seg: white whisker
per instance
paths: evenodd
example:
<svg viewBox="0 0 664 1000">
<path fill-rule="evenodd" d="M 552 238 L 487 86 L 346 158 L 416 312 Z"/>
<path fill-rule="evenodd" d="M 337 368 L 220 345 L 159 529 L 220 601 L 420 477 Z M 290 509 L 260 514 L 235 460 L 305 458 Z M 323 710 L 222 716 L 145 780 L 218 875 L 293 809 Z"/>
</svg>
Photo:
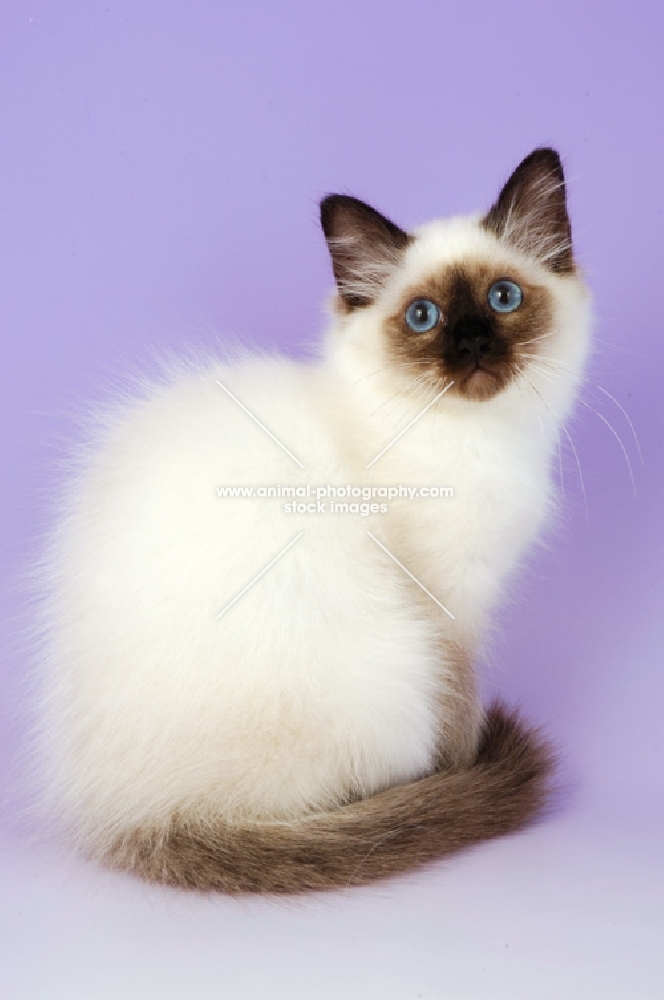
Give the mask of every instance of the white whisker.
<svg viewBox="0 0 664 1000">
<path fill-rule="evenodd" d="M 408 385 L 402 388 L 382 402 L 371 412 L 371 416 L 373 416 L 381 409 L 388 404 L 407 395 L 416 385 L 429 376 L 430 372 L 423 372 L 409 383 Z M 403 414 L 399 413 L 397 417 L 397 424 L 403 418 Z M 416 404 L 419 401 L 415 400 Z"/>
<path fill-rule="evenodd" d="M 598 383 L 585 377 L 582 381 L 587 385 L 591 385 L 609 398 L 620 411 L 629 426 L 638 454 L 641 465 L 644 466 L 645 464 L 640 444 L 636 430 L 631 419 L 623 406 L 611 393 Z M 566 372 L 573 374 L 571 369 L 561 361 L 539 354 L 532 354 L 527 352 L 519 351 L 520 357 L 532 359 L 545 365 L 550 371 L 551 375 L 562 375 Z M 555 366 L 555 370 L 551 370 L 550 366 Z"/>
<path fill-rule="evenodd" d="M 540 369 L 532 362 L 527 362 L 527 366 L 538 374 L 547 381 L 555 385 L 555 378 L 561 379 L 565 377 L 560 373 L 549 371 L 547 374 Z"/>
<path fill-rule="evenodd" d="M 561 427 L 567 438 L 572 449 L 575 459 L 578 472 L 581 491 L 583 498 L 585 517 L 588 521 L 588 506 L 584 480 L 579 457 L 570 434 L 565 425 L 563 423 Z M 553 415 L 538 389 L 527 375 L 524 369 L 519 369 L 537 395 L 545 408 L 556 423 Z M 559 459 L 561 462 L 561 454 L 559 450 Z M 560 446 L 560 439 L 558 435 L 558 442 Z"/>
<path fill-rule="evenodd" d="M 613 396 L 605 389 L 597 383 L 593 383 L 598 389 L 612 400 L 622 413 L 626 420 L 629 426 L 633 436 L 639 456 L 642 466 L 645 465 L 640 445 L 636 431 L 629 416 L 623 407 L 614 396 Z"/>
<path fill-rule="evenodd" d="M 559 429 L 556 435 L 558 460 L 559 480 L 561 496 L 565 499 L 565 487 L 563 469 L 562 452 L 560 434 Z"/>
<path fill-rule="evenodd" d="M 534 338 L 528 339 L 530 340 L 525 341 L 518 345 L 519 347 L 524 346 L 547 338 L 553 335 L 553 331 L 549 332 Z"/>
<path fill-rule="evenodd" d="M 549 358 L 538 353 L 537 354 L 533 354 L 525 352 L 520 352 L 520 356 L 523 357 L 537 360 L 547 364 L 548 365 L 554 365 L 558 368 L 563 369 L 564 371 L 572 373 L 572 369 L 568 366 L 556 359 Z"/>
<path fill-rule="evenodd" d="M 624 456 L 628 468 L 634 496 L 636 497 L 636 490 L 633 472 L 630 460 L 622 439 L 607 419 L 597 410 L 585 401 L 579 398 L 579 403 L 584 406 L 596 415 L 609 429 L 618 442 Z"/>
<path fill-rule="evenodd" d="M 404 361 L 400 362 L 393 362 L 373 371 L 368 373 L 357 380 L 353 381 L 352 385 L 357 385 L 368 379 L 376 376 L 384 372 L 388 371 L 392 372 L 406 370 L 410 372 L 413 368 L 413 362 L 409 361 Z"/>
<path fill-rule="evenodd" d="M 578 454 L 575 446 L 567 428 L 562 424 L 562 429 L 566 436 L 572 449 L 574 455 L 579 476 L 581 490 L 583 498 L 586 521 L 588 519 L 588 508 L 586 492 L 581 466 Z"/>
</svg>

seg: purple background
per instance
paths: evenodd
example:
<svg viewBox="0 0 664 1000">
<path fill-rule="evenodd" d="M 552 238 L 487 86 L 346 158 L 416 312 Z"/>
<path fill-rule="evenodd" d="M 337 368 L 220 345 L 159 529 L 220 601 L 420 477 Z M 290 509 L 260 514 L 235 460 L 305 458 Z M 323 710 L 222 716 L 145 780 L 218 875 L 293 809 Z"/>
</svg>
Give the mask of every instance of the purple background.
<svg viewBox="0 0 664 1000">
<path fill-rule="evenodd" d="M 228 996 L 508 996 L 664 996 L 661 958 L 663 775 L 662 566 L 662 231 L 664 220 L 662 8 L 651 2 L 352 3 L 105 0 L 20 1 L 0 10 L 0 323 L 2 330 L 2 543 L 5 636 L 0 676 L 4 805 L 0 961 L 12 997 L 186 996 L 195 975 L 198 996 L 218 996 L 223 969 Z M 518 159 L 541 143 L 558 147 L 565 161 L 577 253 L 596 295 L 597 348 L 584 397 L 619 433 L 634 469 L 636 498 L 620 445 L 600 416 L 581 406 L 571 429 L 588 495 L 586 517 L 573 453 L 563 450 L 565 500 L 562 524 L 531 561 L 500 621 L 500 636 L 484 669 L 487 690 L 498 690 L 548 728 L 562 748 L 570 799 L 561 814 L 521 838 L 484 848 L 425 877 L 299 909 L 178 899 L 60 861 L 46 865 L 44 850 L 24 846 L 26 823 L 15 804 L 17 750 L 24 727 L 26 659 L 20 632 L 27 618 L 17 582 L 43 530 L 63 442 L 76 432 L 72 414 L 82 401 L 101 396 L 117 373 L 148 363 L 154 349 L 202 344 L 227 335 L 292 351 L 319 335 L 331 274 L 317 219 L 317 200 L 327 191 L 349 191 L 372 202 L 404 226 L 488 206 Z M 624 414 L 594 383 L 599 382 L 628 411 L 641 441 L 643 467 Z M 310 986 L 324 968 L 327 986 Z"/>
</svg>

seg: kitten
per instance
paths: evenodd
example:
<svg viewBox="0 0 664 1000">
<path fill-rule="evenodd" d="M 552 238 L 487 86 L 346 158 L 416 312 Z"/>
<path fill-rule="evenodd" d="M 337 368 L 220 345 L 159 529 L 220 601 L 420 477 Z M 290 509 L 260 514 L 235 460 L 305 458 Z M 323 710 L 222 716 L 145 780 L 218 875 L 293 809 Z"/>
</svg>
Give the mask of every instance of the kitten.
<svg viewBox="0 0 664 1000">
<path fill-rule="evenodd" d="M 537 535 L 551 506 L 551 460 L 559 428 L 572 407 L 588 347 L 591 299 L 573 258 L 562 166 L 555 151 L 538 148 L 518 166 L 488 214 L 433 222 L 409 234 L 361 201 L 336 194 L 322 200 L 321 216 L 337 286 L 329 334 L 316 364 L 265 356 L 181 367 L 103 416 L 71 486 L 43 568 L 47 601 L 40 752 L 45 764 L 45 797 L 84 853 L 153 881 L 205 890 L 284 893 L 361 883 L 416 866 L 476 841 L 517 829 L 535 815 L 545 798 L 551 755 L 542 739 L 501 706 L 481 711 L 472 666 L 507 578 Z M 296 499 L 225 496 L 226 487 L 304 486 L 373 487 L 372 503 L 346 514 Z M 381 506 L 382 487 L 451 487 L 453 497 L 392 497 Z"/>
</svg>

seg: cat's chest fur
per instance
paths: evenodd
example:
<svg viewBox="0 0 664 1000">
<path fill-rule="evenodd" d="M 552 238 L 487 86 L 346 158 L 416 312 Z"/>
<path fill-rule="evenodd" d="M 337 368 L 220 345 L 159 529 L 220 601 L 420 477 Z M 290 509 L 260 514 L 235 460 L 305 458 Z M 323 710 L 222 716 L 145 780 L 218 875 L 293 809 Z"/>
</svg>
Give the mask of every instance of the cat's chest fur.
<svg viewBox="0 0 664 1000">
<path fill-rule="evenodd" d="M 362 415 L 355 410 L 342 425 L 346 429 L 341 447 L 348 455 L 349 477 L 377 488 L 401 487 L 402 494 L 386 501 L 387 512 L 370 517 L 368 526 L 431 592 L 454 613 L 455 624 L 448 627 L 473 646 L 481 638 L 491 607 L 499 597 L 501 585 L 541 526 L 549 508 L 551 496 L 550 464 L 556 436 L 536 419 L 499 409 L 494 413 L 463 413 L 452 403 L 446 412 L 444 398 L 437 412 L 419 415 L 425 405 L 403 407 L 401 413 L 393 407 L 387 419 L 376 415 L 376 408 L 364 403 Z M 422 490 L 436 489 L 437 497 L 422 497 Z M 429 601 L 429 611 L 436 614 L 435 604 Z"/>
</svg>

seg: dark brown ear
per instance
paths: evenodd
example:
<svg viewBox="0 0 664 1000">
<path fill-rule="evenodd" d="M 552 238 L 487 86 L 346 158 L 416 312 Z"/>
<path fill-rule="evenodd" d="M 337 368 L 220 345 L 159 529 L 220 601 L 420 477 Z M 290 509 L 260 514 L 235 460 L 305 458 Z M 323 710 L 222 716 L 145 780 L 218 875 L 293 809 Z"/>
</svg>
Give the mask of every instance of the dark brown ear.
<svg viewBox="0 0 664 1000">
<path fill-rule="evenodd" d="M 565 179 L 559 155 L 551 148 L 537 148 L 521 162 L 503 188 L 496 202 L 484 218 L 483 225 L 501 239 L 509 243 L 555 272 L 569 273 L 574 271 L 571 230 L 566 204 Z"/>
<path fill-rule="evenodd" d="M 346 306 L 352 309 L 366 306 L 372 303 L 392 273 L 399 265 L 410 239 L 409 235 L 370 206 L 352 197 L 341 195 L 330 195 L 322 200 L 320 207 L 321 223 L 331 256 L 334 274 L 339 293 Z"/>
</svg>

